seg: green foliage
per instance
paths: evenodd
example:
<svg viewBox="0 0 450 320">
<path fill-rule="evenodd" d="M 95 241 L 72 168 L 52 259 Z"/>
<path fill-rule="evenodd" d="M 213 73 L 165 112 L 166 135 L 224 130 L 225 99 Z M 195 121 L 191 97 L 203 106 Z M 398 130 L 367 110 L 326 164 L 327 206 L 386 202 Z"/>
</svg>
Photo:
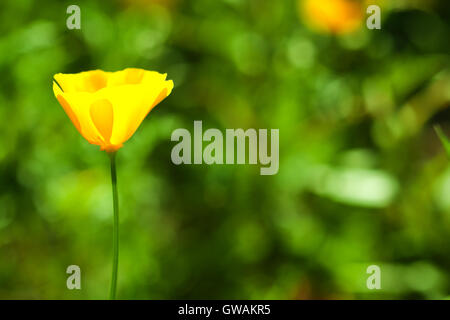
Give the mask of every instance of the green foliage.
<svg viewBox="0 0 450 320">
<path fill-rule="evenodd" d="M 450 156 L 450 142 L 446 135 L 444 134 L 442 130 L 439 126 L 435 126 L 434 128 L 449 158 Z"/>
<path fill-rule="evenodd" d="M 59 72 L 69 73 L 100 68 L 111 71 L 133 66 L 167 73 L 176 85 L 172 94 L 152 111 L 137 132 L 117 154 L 118 186 L 120 201 L 120 261 L 117 298 L 128 299 L 239 298 L 243 299 L 374 298 L 448 298 L 450 294 L 450 165 L 433 130 L 433 124 L 448 125 L 450 115 L 447 110 L 450 84 L 447 1 L 393 2 L 382 9 L 382 30 L 362 30 L 342 36 L 315 33 L 307 28 L 293 1 L 222 0 L 162 1 L 76 1 L 81 9 L 81 30 L 67 30 L 67 1 L 1 0 L 0 11 L 0 299 L 107 299 L 110 279 L 112 247 L 112 199 L 107 155 L 88 143 L 77 132 L 52 94 L 52 76 Z M 179 128 L 192 128 L 194 120 L 203 120 L 204 128 L 280 128 L 280 170 L 276 176 L 261 176 L 257 165 L 203 165 L 175 166 L 170 160 L 172 130 Z M 367 265 L 379 264 L 382 274 L 382 291 L 368 290 L 365 286 Z M 66 289 L 66 267 L 73 264 L 81 266 L 82 291 Z M 448 141 L 440 136 L 448 152 Z"/>
</svg>

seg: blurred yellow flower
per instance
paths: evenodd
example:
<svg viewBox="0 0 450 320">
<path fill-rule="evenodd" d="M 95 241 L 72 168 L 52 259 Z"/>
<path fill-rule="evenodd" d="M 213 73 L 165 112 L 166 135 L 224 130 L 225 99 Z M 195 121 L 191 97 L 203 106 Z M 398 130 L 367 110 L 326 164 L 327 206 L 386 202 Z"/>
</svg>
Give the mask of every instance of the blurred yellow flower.
<svg viewBox="0 0 450 320">
<path fill-rule="evenodd" d="M 337 34 L 342 34 L 354 31 L 360 27 L 363 17 L 363 9 L 360 2 L 353 0 L 300 0 L 300 9 L 308 24 L 314 29 L 323 32 Z"/>
<path fill-rule="evenodd" d="M 172 80 L 166 80 L 166 74 L 134 68 L 130 68 L 115 72 L 107 72 L 100 70 L 88 71 L 75 74 L 55 74 L 54 79 L 53 90 L 57 99 L 74 125 L 84 138 L 92 144 L 98 145 L 107 152 L 115 152 L 130 138 L 150 111 L 154 107 L 171 93 L 173 86 Z"/>
</svg>

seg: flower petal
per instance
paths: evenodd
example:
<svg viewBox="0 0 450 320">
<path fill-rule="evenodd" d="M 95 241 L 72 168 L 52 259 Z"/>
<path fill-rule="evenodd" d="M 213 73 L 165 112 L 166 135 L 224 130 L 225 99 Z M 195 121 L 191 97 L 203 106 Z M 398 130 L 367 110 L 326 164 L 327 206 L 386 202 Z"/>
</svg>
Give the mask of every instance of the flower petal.
<svg viewBox="0 0 450 320">
<path fill-rule="evenodd" d="M 53 85 L 54 94 L 77 129 L 90 143 L 100 145 L 102 150 L 113 152 L 120 148 L 124 142 L 132 136 L 151 109 L 171 93 L 174 82 L 166 80 L 167 75 L 152 71 L 134 68 L 129 68 L 116 72 L 105 72 L 101 70 L 96 70 L 74 74 L 57 74 L 53 77 L 56 81 Z"/>
<path fill-rule="evenodd" d="M 173 87 L 173 81 L 161 81 L 157 82 L 153 82 L 152 85 L 145 84 L 135 85 L 124 85 L 116 87 L 108 87 L 98 92 L 103 98 L 107 98 L 112 104 L 114 111 L 114 126 L 110 142 L 113 144 L 120 144 L 125 142 L 132 136 L 151 109 L 166 97 Z"/>
<path fill-rule="evenodd" d="M 66 101 L 62 95 L 58 95 L 57 98 L 57 99 L 63 108 L 65 112 L 76 128 L 80 133 L 81 135 L 81 126 L 76 116 L 68 102 Z"/>
<path fill-rule="evenodd" d="M 101 99 L 92 103 L 90 107 L 90 115 L 93 123 L 102 137 L 105 143 L 109 144 L 111 137 L 113 128 L 114 118 L 113 106 L 112 106 L 111 102 L 106 99 Z"/>
<path fill-rule="evenodd" d="M 95 70 L 73 74 L 56 74 L 54 77 L 65 93 L 76 92 L 89 92 L 93 93 L 107 86 L 109 74 L 111 73 L 100 70 Z"/>
<path fill-rule="evenodd" d="M 103 139 L 94 124 L 91 118 L 89 111 L 89 106 L 92 104 L 94 96 L 88 93 L 62 93 L 59 88 L 55 89 L 58 101 L 63 101 L 64 104 L 61 104 L 65 110 L 65 108 L 68 105 L 74 116 L 78 121 L 79 128 L 75 125 L 82 136 L 92 144 L 100 145 L 102 143 Z M 59 90 L 60 93 L 56 92 Z"/>
</svg>

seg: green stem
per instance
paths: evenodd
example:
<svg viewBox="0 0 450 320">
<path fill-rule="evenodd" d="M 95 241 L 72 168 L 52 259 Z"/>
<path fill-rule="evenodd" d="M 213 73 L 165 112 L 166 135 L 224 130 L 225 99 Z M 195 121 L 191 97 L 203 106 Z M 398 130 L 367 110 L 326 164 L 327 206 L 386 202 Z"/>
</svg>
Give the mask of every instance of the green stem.
<svg viewBox="0 0 450 320">
<path fill-rule="evenodd" d="M 118 198 L 117 185 L 116 162 L 116 154 L 115 152 L 109 153 L 111 162 L 111 177 L 113 196 L 113 209 L 114 213 L 113 234 L 113 256 L 112 277 L 110 291 L 110 300 L 115 300 L 116 296 L 117 279 L 118 269 L 119 245 L 119 213 Z"/>
</svg>

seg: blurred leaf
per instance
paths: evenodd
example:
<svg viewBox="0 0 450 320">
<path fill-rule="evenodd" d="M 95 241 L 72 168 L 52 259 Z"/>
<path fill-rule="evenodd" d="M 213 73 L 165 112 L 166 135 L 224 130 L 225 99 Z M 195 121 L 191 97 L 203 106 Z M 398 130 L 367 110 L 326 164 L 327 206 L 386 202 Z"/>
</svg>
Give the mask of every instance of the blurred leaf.
<svg viewBox="0 0 450 320">
<path fill-rule="evenodd" d="M 441 141 L 448 156 L 450 159 L 450 141 L 439 126 L 435 126 L 434 128 L 440 140 Z"/>
</svg>

